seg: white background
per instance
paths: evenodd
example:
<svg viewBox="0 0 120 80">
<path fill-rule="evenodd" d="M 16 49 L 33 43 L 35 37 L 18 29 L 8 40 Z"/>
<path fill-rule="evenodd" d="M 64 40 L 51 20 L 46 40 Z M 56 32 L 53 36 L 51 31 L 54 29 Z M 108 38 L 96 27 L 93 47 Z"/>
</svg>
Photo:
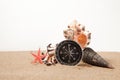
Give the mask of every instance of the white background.
<svg viewBox="0 0 120 80">
<path fill-rule="evenodd" d="M 92 33 L 92 37 L 91 44 L 88 46 L 91 47 L 97 51 L 120 51 L 120 0 L 0 0 L 0 51 L 19 51 L 24 50 L 22 51 L 31 50 L 37 50 L 39 47 L 46 50 L 46 46 L 50 43 L 56 44 L 63 40 L 64 40 L 63 34 L 63 30 L 67 28 L 67 25 L 75 19 L 82 24 L 86 26 L 86 29 L 90 31 Z"/>
</svg>

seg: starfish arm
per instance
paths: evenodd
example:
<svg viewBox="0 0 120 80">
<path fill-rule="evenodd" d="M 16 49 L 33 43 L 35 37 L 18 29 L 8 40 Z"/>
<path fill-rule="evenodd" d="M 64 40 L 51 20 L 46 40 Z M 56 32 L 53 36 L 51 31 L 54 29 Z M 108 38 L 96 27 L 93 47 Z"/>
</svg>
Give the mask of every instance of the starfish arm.
<svg viewBox="0 0 120 80">
<path fill-rule="evenodd" d="M 34 57 L 38 57 L 38 56 L 32 53 L 31 53 Z"/>
<path fill-rule="evenodd" d="M 41 54 L 40 47 L 38 51 L 38 56 L 42 55 Z"/>
<path fill-rule="evenodd" d="M 41 59 L 39 59 L 39 63 L 42 64 L 43 63 Z"/>
<path fill-rule="evenodd" d="M 38 61 L 37 57 L 33 62 L 33 63 L 37 63 L 37 59 Z"/>
</svg>

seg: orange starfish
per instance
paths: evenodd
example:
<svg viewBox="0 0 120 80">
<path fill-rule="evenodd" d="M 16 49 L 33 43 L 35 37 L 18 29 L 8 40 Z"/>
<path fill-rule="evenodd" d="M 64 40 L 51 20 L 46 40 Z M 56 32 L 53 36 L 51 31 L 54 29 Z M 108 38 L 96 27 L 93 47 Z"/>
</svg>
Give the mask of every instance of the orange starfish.
<svg viewBox="0 0 120 80">
<path fill-rule="evenodd" d="M 43 63 L 42 58 L 43 60 L 46 56 L 46 54 L 41 54 L 40 47 L 37 53 L 38 54 L 32 53 L 31 53 L 35 58 L 33 62 L 33 63 L 37 63 L 37 60 L 41 65 Z"/>
</svg>

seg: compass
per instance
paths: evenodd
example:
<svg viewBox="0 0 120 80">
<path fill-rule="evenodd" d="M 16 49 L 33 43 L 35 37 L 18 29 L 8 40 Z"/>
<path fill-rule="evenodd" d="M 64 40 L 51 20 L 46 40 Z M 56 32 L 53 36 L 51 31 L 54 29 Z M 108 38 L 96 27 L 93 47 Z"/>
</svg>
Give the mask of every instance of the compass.
<svg viewBox="0 0 120 80">
<path fill-rule="evenodd" d="M 55 56 L 57 60 L 60 64 L 73 66 L 79 63 L 82 57 L 82 50 L 80 46 L 77 42 L 70 40 L 65 40 L 61 42 L 60 42 L 56 48 L 55 55 Z"/>
</svg>

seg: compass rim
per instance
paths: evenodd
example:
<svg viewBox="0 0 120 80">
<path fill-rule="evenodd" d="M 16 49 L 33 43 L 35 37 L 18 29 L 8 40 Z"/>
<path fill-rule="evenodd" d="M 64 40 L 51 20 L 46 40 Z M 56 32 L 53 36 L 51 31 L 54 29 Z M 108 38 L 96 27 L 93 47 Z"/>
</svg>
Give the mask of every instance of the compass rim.
<svg viewBox="0 0 120 80">
<path fill-rule="evenodd" d="M 60 64 L 73 66 L 76 65 L 81 61 L 83 53 L 81 46 L 76 42 L 71 40 L 63 40 L 65 41 L 61 41 L 56 48 L 55 53 L 55 57 L 56 59 Z M 77 49 L 78 53 L 79 51 L 79 56 L 76 60 L 76 61 L 71 63 L 67 63 L 61 60 L 59 55 L 60 51 L 60 48 L 64 47 L 62 46 L 69 43 L 73 45 L 74 43 L 74 45 Z"/>
</svg>

